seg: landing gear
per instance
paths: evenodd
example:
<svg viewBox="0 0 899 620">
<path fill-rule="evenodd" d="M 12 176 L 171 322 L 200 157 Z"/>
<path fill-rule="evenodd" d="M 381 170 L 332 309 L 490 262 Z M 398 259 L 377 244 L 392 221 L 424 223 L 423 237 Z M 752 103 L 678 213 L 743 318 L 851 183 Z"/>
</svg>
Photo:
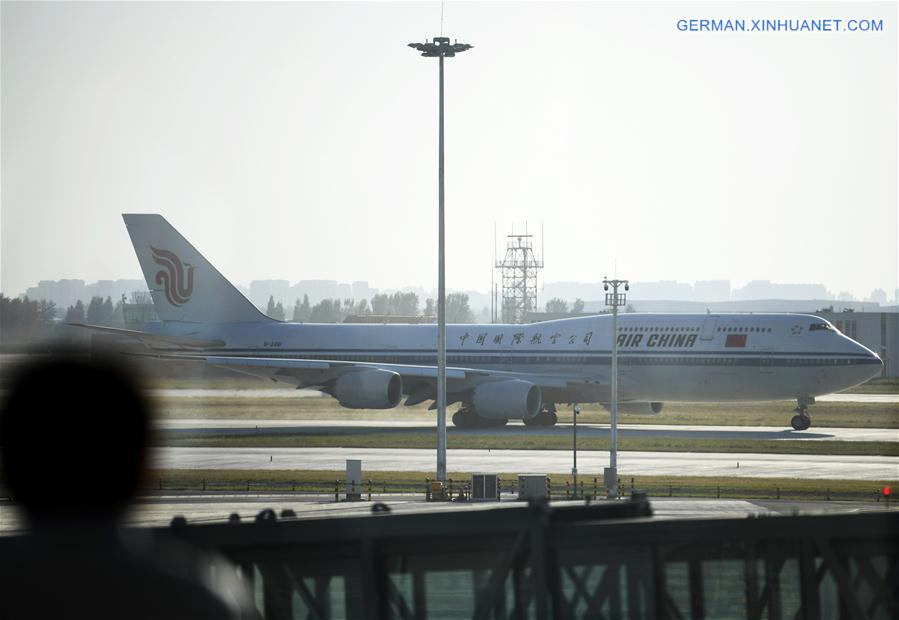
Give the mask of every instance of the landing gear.
<svg viewBox="0 0 899 620">
<path fill-rule="evenodd" d="M 808 429 L 811 425 L 810 417 L 806 414 L 798 414 L 793 416 L 791 420 L 791 425 L 793 429 L 799 431 Z"/>
<path fill-rule="evenodd" d="M 558 420 L 555 405 L 551 404 L 552 405 L 545 405 L 537 415 L 532 418 L 523 420 L 524 424 L 530 426 L 554 426 Z"/>
<path fill-rule="evenodd" d="M 454 426 L 462 428 L 477 428 L 500 427 L 505 426 L 509 420 L 501 419 L 495 420 L 482 418 L 476 414 L 474 410 L 467 407 L 463 407 L 455 412 L 452 417 L 452 421 Z"/>
<path fill-rule="evenodd" d="M 808 410 L 808 405 L 814 403 L 814 398 L 797 398 L 798 405 L 794 410 L 795 414 L 791 420 L 791 425 L 793 429 L 799 431 L 808 429 L 811 425 L 811 419 Z"/>
</svg>

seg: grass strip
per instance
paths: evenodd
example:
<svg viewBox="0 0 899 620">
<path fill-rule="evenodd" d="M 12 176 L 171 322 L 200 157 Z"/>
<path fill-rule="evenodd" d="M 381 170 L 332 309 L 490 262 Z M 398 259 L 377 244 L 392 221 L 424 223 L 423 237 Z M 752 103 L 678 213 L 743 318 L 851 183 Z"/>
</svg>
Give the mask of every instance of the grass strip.
<svg viewBox="0 0 899 620">
<path fill-rule="evenodd" d="M 899 480 L 851 480 L 776 478 L 752 478 L 677 476 L 628 476 L 624 473 L 619 477 L 622 494 L 627 495 L 634 489 L 647 491 L 651 498 L 676 497 L 750 499 L 789 499 L 809 501 L 848 500 L 877 502 L 884 486 L 897 487 Z M 344 492 L 345 471 L 277 470 L 220 470 L 162 469 L 149 472 L 145 489 L 149 492 L 196 491 L 264 492 L 333 494 L 337 485 L 338 493 Z M 425 494 L 426 480 L 434 479 L 434 472 L 392 472 L 363 472 L 363 494 L 368 492 L 370 476 L 373 495 L 385 493 L 406 493 Z M 605 495 L 601 476 L 580 475 L 579 479 L 585 494 Z M 551 476 L 552 497 L 564 499 L 567 490 L 571 492 L 571 477 L 564 475 Z M 448 472 L 454 491 L 470 481 L 470 472 Z M 518 474 L 500 473 L 503 490 L 513 490 Z"/>
<path fill-rule="evenodd" d="M 844 455 L 871 456 L 899 456 L 899 442 L 883 442 L 794 440 L 710 439 L 672 438 L 666 437 L 632 438 L 619 437 L 619 449 L 623 451 L 680 452 L 697 452 Z M 162 436 L 157 445 L 172 447 L 273 448 L 339 447 L 344 448 L 405 448 L 436 449 L 436 436 L 432 433 L 311 434 L 294 433 L 238 435 L 181 434 Z M 446 445 L 451 449 L 567 450 L 571 448 L 571 438 L 563 436 L 492 435 L 488 436 L 456 434 L 449 432 Z M 579 438 L 578 450 L 609 450 L 611 441 L 606 437 Z"/>
<path fill-rule="evenodd" d="M 198 396 L 161 396 L 154 399 L 160 417 L 167 419 L 236 419 L 379 420 L 432 421 L 435 415 L 425 404 L 409 407 L 402 406 L 385 411 L 343 409 L 334 399 L 301 397 L 286 392 L 286 396 L 271 396 L 258 398 L 208 395 Z M 795 403 L 786 401 L 751 403 L 665 403 L 663 411 L 655 415 L 622 414 L 618 420 L 623 424 L 767 426 L 788 428 Z M 814 427 L 884 428 L 899 428 L 899 407 L 896 403 L 820 402 L 810 408 Z M 610 413 L 597 404 L 583 405 L 579 421 L 583 423 L 609 424 Z M 571 423 L 571 408 L 559 407 L 560 424 Z"/>
</svg>

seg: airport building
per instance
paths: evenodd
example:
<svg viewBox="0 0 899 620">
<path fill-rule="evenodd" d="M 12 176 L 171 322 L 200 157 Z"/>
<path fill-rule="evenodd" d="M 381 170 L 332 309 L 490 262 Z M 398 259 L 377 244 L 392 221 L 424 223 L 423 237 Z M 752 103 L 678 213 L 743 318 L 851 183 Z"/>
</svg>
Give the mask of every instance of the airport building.
<svg viewBox="0 0 899 620">
<path fill-rule="evenodd" d="M 841 332 L 872 350 L 880 356 L 884 363 L 881 378 L 899 379 L 899 312 L 862 312 L 852 311 L 834 312 L 830 310 L 825 310 L 813 313 L 829 321 Z"/>
</svg>

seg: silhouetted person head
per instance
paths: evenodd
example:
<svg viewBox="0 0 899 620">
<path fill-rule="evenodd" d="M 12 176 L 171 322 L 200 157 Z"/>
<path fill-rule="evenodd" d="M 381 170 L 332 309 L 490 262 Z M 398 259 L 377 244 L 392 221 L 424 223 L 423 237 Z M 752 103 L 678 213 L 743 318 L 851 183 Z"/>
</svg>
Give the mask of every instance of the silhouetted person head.
<svg viewBox="0 0 899 620">
<path fill-rule="evenodd" d="M 0 413 L 0 460 L 8 489 L 29 518 L 34 531 L 21 536 L 0 539 L 0 618 L 89 618 L 93 620 L 128 618 L 165 619 L 220 619 L 256 615 L 246 586 L 236 579 L 234 568 L 214 555 L 185 546 L 164 533 L 148 534 L 120 527 L 124 512 L 136 494 L 143 471 L 150 431 L 150 411 L 139 390 L 133 368 L 122 356 L 100 357 L 69 353 L 25 363 L 12 375 Z"/>
<path fill-rule="evenodd" d="M 64 354 L 25 363 L 11 377 L 0 415 L 0 462 L 9 492 L 19 502 L 33 526 L 117 521 L 134 496 L 142 475 L 150 429 L 150 411 L 138 387 L 134 368 L 120 356 L 114 358 L 68 351 Z"/>
</svg>

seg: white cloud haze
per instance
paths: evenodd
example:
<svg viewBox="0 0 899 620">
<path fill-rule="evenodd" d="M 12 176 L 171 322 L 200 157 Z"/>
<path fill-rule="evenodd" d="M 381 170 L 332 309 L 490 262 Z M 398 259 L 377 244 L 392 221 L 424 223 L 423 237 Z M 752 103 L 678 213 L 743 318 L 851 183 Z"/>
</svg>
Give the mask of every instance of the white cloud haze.
<svg viewBox="0 0 899 620">
<path fill-rule="evenodd" d="M 446 62 L 448 287 L 488 290 L 495 221 L 501 237 L 512 224 L 546 228 L 544 281 L 595 281 L 613 270 L 633 280 L 703 280 L 817 282 L 864 297 L 875 287 L 893 293 L 897 285 L 897 99 L 896 4 L 524 3 L 446 3 L 444 31 L 475 48 Z M 436 281 L 436 145 L 437 61 L 420 57 L 405 44 L 440 34 L 440 3 L 23 3 L 3 2 L 2 10 L 2 292 L 15 295 L 43 279 L 70 277 L 92 280 L 140 277 L 120 212 L 160 212 L 230 278 L 241 284 L 261 278 L 367 280 L 381 288 L 419 285 L 431 289 Z M 878 33 L 679 33 L 676 20 L 689 17 L 883 18 L 886 30 Z"/>
</svg>

